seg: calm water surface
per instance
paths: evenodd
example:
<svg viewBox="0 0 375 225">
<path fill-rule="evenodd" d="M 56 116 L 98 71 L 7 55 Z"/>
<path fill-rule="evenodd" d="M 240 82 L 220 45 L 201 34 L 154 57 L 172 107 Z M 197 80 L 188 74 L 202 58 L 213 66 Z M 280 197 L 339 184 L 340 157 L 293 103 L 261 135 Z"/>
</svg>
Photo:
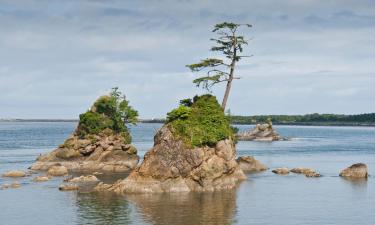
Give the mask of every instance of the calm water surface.
<svg viewBox="0 0 375 225">
<path fill-rule="evenodd" d="M 17 179 L 23 186 L 18 189 L 0 190 L 0 225 L 44 224 L 49 225 L 84 224 L 221 224 L 313 225 L 375 225 L 375 180 L 372 176 L 366 181 L 349 181 L 337 176 L 340 170 L 356 162 L 365 162 L 369 167 L 369 173 L 375 175 L 375 128 L 335 127 L 274 126 L 283 136 L 293 137 L 292 141 L 267 143 L 261 142 L 240 142 L 237 146 L 238 155 L 253 155 L 271 168 L 284 166 L 289 167 L 301 166 L 315 168 L 325 176 L 318 178 L 308 178 L 298 175 L 279 176 L 268 171 L 261 173 L 248 175 L 248 180 L 241 183 L 237 190 L 213 193 L 167 194 L 117 196 L 108 194 L 102 195 L 58 191 L 57 186 L 63 181 L 59 177 L 43 183 L 32 183 L 30 177 Z M 52 150 L 66 138 L 75 129 L 76 123 L 10 123 L 0 123 L 0 173 L 13 169 L 25 169 L 31 165 L 39 154 Z M 131 128 L 134 143 L 142 157 L 153 144 L 153 135 L 162 124 L 141 124 Z M 0 177 L 0 184 L 14 182 L 11 178 Z M 248 129 L 252 126 L 239 126 L 240 130 Z M 99 177 L 107 182 L 114 178 Z"/>
</svg>

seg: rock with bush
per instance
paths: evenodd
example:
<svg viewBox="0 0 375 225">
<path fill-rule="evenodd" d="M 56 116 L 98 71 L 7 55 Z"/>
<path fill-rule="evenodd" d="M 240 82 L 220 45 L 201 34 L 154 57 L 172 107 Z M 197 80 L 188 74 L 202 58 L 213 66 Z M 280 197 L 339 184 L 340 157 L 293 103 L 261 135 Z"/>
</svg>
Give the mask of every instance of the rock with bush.
<svg viewBox="0 0 375 225">
<path fill-rule="evenodd" d="M 119 181 L 112 185 L 106 184 L 99 184 L 96 188 L 97 191 L 109 190 L 121 193 L 149 193 L 166 192 L 213 191 L 234 188 L 238 182 L 246 178 L 236 161 L 236 153 L 233 128 L 232 130 L 228 119 L 214 96 L 210 95 L 203 95 L 190 100 L 183 100 L 178 108 L 171 111 L 168 115 L 168 120 L 155 136 L 153 148 L 147 152 L 141 165 L 135 168 L 126 179 Z"/>
<path fill-rule="evenodd" d="M 131 143 L 131 136 L 126 124 L 132 124 L 136 123 L 138 114 L 129 104 L 129 103 L 115 87 L 110 94 L 98 98 L 89 110 L 79 116 L 79 122 L 77 127 L 73 134 L 64 141 L 56 150 L 38 157 L 36 162 L 30 168 L 34 170 L 46 170 L 55 165 L 64 166 L 70 171 L 92 171 L 115 172 L 121 172 L 126 171 L 135 167 L 139 160 L 136 148 Z"/>
</svg>

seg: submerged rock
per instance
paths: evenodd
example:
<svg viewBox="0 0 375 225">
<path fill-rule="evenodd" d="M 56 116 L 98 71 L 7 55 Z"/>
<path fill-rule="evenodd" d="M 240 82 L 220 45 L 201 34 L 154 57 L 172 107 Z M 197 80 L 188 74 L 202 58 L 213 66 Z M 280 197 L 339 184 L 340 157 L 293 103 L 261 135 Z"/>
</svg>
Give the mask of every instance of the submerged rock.
<svg viewBox="0 0 375 225">
<path fill-rule="evenodd" d="M 237 137 L 238 140 L 247 141 L 275 141 L 286 140 L 288 139 L 281 137 L 273 128 L 271 120 L 267 123 L 261 124 L 257 124 L 253 130 L 251 130 L 241 133 L 238 134 Z"/>
<path fill-rule="evenodd" d="M 289 169 L 285 167 L 281 167 L 283 168 L 277 168 L 271 171 L 274 172 L 272 173 L 283 175 L 289 174 Z"/>
<path fill-rule="evenodd" d="M 358 164 L 354 164 L 347 168 L 341 171 L 339 175 L 343 177 L 356 178 L 367 178 L 368 176 L 368 172 L 367 165 L 363 163 L 356 163 Z"/>
<path fill-rule="evenodd" d="M 289 171 L 295 173 L 299 174 L 303 174 L 307 177 L 320 177 L 321 175 L 313 169 L 309 168 L 297 167 L 299 168 L 294 168 Z"/>
<path fill-rule="evenodd" d="M 2 176 L 5 177 L 15 177 L 13 178 L 20 177 L 25 177 L 27 175 L 24 171 L 16 170 L 12 170 L 14 171 L 9 171 L 3 174 Z"/>
<path fill-rule="evenodd" d="M 242 156 L 237 158 L 237 162 L 242 170 L 245 172 L 258 172 L 263 171 L 268 169 L 268 167 L 257 160 L 252 156 Z"/>
<path fill-rule="evenodd" d="M 44 182 L 49 180 L 50 178 L 46 176 L 36 176 L 38 177 L 34 177 L 33 180 L 35 182 Z"/>
<path fill-rule="evenodd" d="M 20 186 L 22 185 L 18 182 L 14 182 L 11 184 L 2 184 L 4 185 L 0 186 L 0 189 L 16 188 L 22 187 Z"/>
<path fill-rule="evenodd" d="M 171 127 L 167 124 L 162 127 L 154 137 L 155 141 L 154 146 L 151 150 L 147 152 L 141 165 L 135 168 L 126 179 L 119 181 L 112 185 L 104 184 L 100 184 L 96 187 L 96 191 L 109 190 L 121 193 L 144 193 L 167 192 L 209 191 L 234 188 L 237 182 L 246 178 L 236 161 L 236 152 L 234 144 L 230 139 L 219 141 L 214 147 L 187 147 L 181 139 L 175 137 L 171 131 Z"/>
<path fill-rule="evenodd" d="M 63 176 L 68 174 L 68 171 L 66 167 L 61 165 L 56 165 L 52 166 L 48 169 L 47 174 L 50 176 Z"/>
<path fill-rule="evenodd" d="M 81 182 L 97 182 L 99 181 L 96 176 L 92 175 L 87 175 L 89 176 L 82 176 L 76 177 L 69 179 L 66 180 L 66 182 L 76 183 Z"/>
</svg>

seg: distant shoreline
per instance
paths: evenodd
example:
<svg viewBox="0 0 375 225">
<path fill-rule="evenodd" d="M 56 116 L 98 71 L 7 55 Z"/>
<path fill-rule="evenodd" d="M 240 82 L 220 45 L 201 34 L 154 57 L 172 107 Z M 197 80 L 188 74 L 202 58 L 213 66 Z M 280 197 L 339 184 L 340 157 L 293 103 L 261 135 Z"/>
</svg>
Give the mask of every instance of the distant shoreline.
<svg viewBox="0 0 375 225">
<path fill-rule="evenodd" d="M 346 126 L 367 127 L 375 127 L 375 123 L 369 123 L 347 122 L 331 122 L 328 121 L 324 122 L 273 122 L 274 125 L 278 125 L 299 126 Z M 80 120 L 76 119 L 0 119 L 0 123 L 3 122 L 77 122 Z M 164 123 L 166 119 L 140 119 L 139 123 Z M 234 122 L 231 124 L 238 125 L 255 125 L 258 123 L 262 123 L 260 122 L 255 123 L 239 122 Z"/>
</svg>

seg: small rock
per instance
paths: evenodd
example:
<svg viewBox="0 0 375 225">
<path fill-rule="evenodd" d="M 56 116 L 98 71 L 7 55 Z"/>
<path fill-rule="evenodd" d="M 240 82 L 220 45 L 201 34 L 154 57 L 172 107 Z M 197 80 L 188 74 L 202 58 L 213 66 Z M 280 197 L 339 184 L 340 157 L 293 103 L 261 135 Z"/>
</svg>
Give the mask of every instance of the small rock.
<svg viewBox="0 0 375 225">
<path fill-rule="evenodd" d="M 321 177 L 321 174 L 318 173 L 314 171 L 312 171 L 305 173 L 305 176 L 308 177 Z"/>
<path fill-rule="evenodd" d="M 356 163 L 358 164 L 354 164 L 347 168 L 341 171 L 339 175 L 343 177 L 360 178 L 367 178 L 368 176 L 368 174 L 367 165 L 363 163 Z"/>
<path fill-rule="evenodd" d="M 2 176 L 5 177 L 25 177 L 26 175 L 27 174 L 23 171 L 17 170 L 13 170 L 15 171 L 10 171 L 3 174 Z"/>
<path fill-rule="evenodd" d="M 47 174 L 51 176 L 63 176 L 69 173 L 68 172 L 68 171 L 66 167 L 64 166 L 53 166 L 48 169 Z"/>
<path fill-rule="evenodd" d="M 92 175 L 87 175 L 89 176 L 85 176 L 75 177 L 67 180 L 67 182 L 77 183 L 78 182 L 95 182 L 99 181 L 96 176 Z"/>
<path fill-rule="evenodd" d="M 59 188 L 60 191 L 70 191 L 79 190 L 79 186 L 77 185 L 68 184 L 64 185 L 60 185 Z"/>
<path fill-rule="evenodd" d="M 38 176 L 34 178 L 33 181 L 36 182 L 44 182 L 49 180 L 50 178 L 46 176 Z"/>
<path fill-rule="evenodd" d="M 102 175 L 104 173 L 98 172 L 94 172 L 93 175 Z"/>
<path fill-rule="evenodd" d="M 282 175 L 289 174 L 289 169 L 285 167 L 281 167 L 283 168 L 277 168 L 271 171 L 273 172 L 273 173 Z"/>
</svg>

